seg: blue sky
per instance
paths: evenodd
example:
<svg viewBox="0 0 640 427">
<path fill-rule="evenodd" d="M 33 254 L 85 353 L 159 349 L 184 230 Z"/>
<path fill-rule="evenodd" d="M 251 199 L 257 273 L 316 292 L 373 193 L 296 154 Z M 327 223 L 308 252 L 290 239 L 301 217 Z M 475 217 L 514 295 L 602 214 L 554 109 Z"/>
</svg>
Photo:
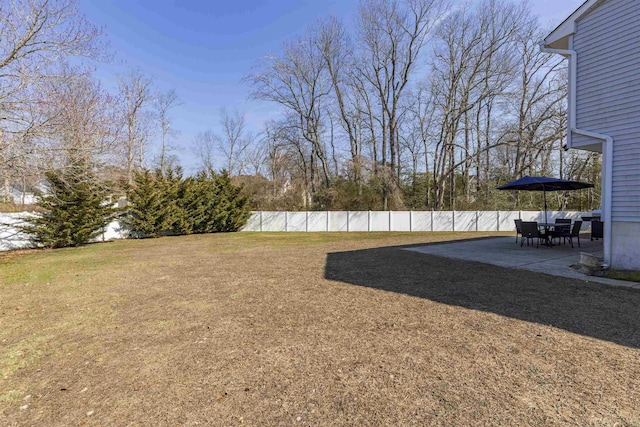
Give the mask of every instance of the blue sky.
<svg viewBox="0 0 640 427">
<path fill-rule="evenodd" d="M 245 112 L 248 122 L 259 132 L 262 121 L 271 115 L 274 107 L 247 100 L 249 87 L 241 81 L 258 59 L 266 55 L 277 53 L 283 41 L 306 30 L 318 17 L 334 14 L 348 19 L 357 6 L 358 0 L 105 0 L 80 0 L 82 11 L 94 24 L 105 27 L 115 58 L 112 64 L 98 64 L 98 76 L 109 90 L 115 88 L 115 74 L 124 72 L 129 68 L 139 68 L 146 74 L 153 77 L 156 87 L 163 91 L 175 89 L 184 104 L 174 110 L 175 128 L 182 133 L 173 144 L 179 148 L 178 154 L 189 173 L 197 166 L 191 152 L 192 140 L 198 132 L 211 128 L 216 131 L 218 124 L 218 109 L 223 106 Z M 532 11 L 540 16 L 543 26 L 556 26 L 581 4 L 584 0 L 531 0 Z"/>
</svg>

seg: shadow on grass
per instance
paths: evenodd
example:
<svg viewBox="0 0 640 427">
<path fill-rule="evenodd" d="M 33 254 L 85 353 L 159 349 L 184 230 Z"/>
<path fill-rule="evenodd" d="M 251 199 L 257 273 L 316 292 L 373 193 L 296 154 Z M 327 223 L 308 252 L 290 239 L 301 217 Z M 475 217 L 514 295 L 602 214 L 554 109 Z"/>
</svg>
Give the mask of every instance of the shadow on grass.
<svg viewBox="0 0 640 427">
<path fill-rule="evenodd" d="M 329 253 L 326 260 L 325 278 L 350 284 L 409 295 L 441 303 L 489 312 L 522 320 L 557 327 L 570 332 L 608 341 L 633 348 L 640 348 L 640 290 L 616 288 L 522 270 L 508 269 L 486 264 L 450 259 L 403 250 L 397 246 L 353 251 Z"/>
</svg>

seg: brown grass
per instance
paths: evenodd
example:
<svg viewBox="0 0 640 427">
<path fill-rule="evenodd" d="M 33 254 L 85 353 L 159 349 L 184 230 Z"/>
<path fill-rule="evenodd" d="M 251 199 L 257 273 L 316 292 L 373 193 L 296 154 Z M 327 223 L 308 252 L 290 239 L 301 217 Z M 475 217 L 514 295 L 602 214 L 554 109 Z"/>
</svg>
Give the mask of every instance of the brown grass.
<svg viewBox="0 0 640 427">
<path fill-rule="evenodd" d="M 640 425 L 640 292 L 594 285 L 523 271 L 439 258 L 401 250 L 401 245 L 480 236 L 472 233 L 408 234 L 266 234 L 238 233 L 109 243 L 64 250 L 27 252 L 0 257 L 0 425 L 258 425 Z"/>
</svg>

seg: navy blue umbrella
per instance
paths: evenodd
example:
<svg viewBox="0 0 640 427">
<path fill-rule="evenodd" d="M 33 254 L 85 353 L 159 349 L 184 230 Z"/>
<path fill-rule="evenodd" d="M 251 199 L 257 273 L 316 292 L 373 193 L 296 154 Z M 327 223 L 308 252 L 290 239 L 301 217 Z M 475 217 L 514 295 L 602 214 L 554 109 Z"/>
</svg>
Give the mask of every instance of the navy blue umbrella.
<svg viewBox="0 0 640 427">
<path fill-rule="evenodd" d="M 536 191 L 543 191 L 544 201 L 545 222 L 547 222 L 547 210 L 546 191 L 559 191 L 576 190 L 586 188 L 594 187 L 593 184 L 556 178 L 524 176 L 524 177 L 495 188 L 501 190 L 513 190 Z"/>
</svg>

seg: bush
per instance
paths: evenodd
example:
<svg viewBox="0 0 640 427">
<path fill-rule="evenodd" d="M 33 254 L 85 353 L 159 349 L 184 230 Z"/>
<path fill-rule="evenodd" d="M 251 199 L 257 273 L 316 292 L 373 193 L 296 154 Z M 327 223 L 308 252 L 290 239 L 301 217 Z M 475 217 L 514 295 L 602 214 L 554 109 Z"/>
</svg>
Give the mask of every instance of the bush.
<svg viewBox="0 0 640 427">
<path fill-rule="evenodd" d="M 82 159 L 72 159 L 66 167 L 45 173 L 49 186 L 49 194 L 38 196 L 37 206 L 43 211 L 32 218 L 27 219 L 28 224 L 22 227 L 22 231 L 30 235 L 32 242 L 48 247 L 55 248 L 83 245 L 89 242 L 100 234 L 103 230 L 113 219 L 116 211 L 108 204 L 109 194 L 109 186 L 99 182 L 93 172 L 91 165 Z"/>
<path fill-rule="evenodd" d="M 158 170 L 154 172 L 147 170 L 139 171 L 134 174 L 133 183 L 127 192 L 128 207 L 122 221 L 129 229 L 131 235 L 138 238 L 157 237 L 161 235 L 172 234 L 174 230 L 179 228 L 184 216 L 177 204 L 178 195 L 182 178 L 181 169 L 169 169 L 165 176 Z"/>
<path fill-rule="evenodd" d="M 169 171 L 164 175 L 158 171 L 154 173 L 143 171 L 136 174 L 134 184 L 128 193 L 129 209 L 124 221 L 134 237 L 156 237 L 160 235 L 222 232 L 237 231 L 245 224 L 250 215 L 247 205 L 247 197 L 242 194 L 242 188 L 233 184 L 226 172 L 219 174 L 202 172 L 193 177 L 182 179 L 182 172 L 178 169 Z"/>
<path fill-rule="evenodd" d="M 215 231 L 226 232 L 232 232 L 237 231 L 246 224 L 251 214 L 247 206 L 248 198 L 242 194 L 242 188 L 233 184 L 227 172 L 225 170 L 220 174 L 214 174 L 211 178 L 214 199 L 213 208 L 213 226 Z"/>
</svg>

